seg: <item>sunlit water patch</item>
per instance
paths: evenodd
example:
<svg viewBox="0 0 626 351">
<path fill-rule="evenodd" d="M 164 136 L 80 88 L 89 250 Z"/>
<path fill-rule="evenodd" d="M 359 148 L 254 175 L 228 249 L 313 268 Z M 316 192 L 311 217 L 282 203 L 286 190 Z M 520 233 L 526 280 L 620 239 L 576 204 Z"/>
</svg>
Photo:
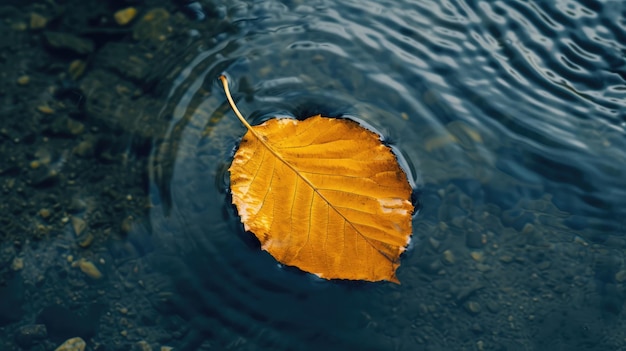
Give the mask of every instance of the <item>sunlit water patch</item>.
<svg viewBox="0 0 626 351">
<path fill-rule="evenodd" d="M 414 349 L 416 343 L 434 347 L 476 347 L 477 338 L 492 347 L 525 338 L 525 349 L 558 344 L 562 348 L 575 342 L 564 340 L 586 325 L 580 315 L 555 340 L 537 331 L 566 317 L 539 318 L 541 308 L 562 311 L 566 304 L 592 306 L 591 319 L 607 327 L 580 339 L 595 345 L 614 342 L 604 331 L 617 326 L 604 320 L 602 307 L 622 295 L 614 278 L 605 278 L 606 269 L 596 263 L 599 257 L 623 250 L 626 211 L 626 21 L 618 2 L 554 2 L 513 1 L 301 1 L 224 2 L 216 5 L 226 19 L 236 25 L 237 32 L 211 37 L 215 44 L 208 45 L 209 37 L 189 49 L 188 59 L 177 62 L 172 80 L 160 85 L 166 92 L 161 116 L 171 123 L 163 140 L 156 140 L 151 159 L 151 228 L 164 267 L 172 274 L 171 312 L 184 316 L 196 330 L 180 341 L 183 349 L 233 349 L 237 350 L 360 349 Z M 424 211 L 414 219 L 414 248 L 405 255 L 397 275 L 403 284 L 327 283 L 295 269 L 279 266 L 248 233 L 245 233 L 228 195 L 228 168 L 236 147 L 245 130 L 230 111 L 216 78 L 224 72 L 230 78 L 231 89 L 240 109 L 253 125 L 272 117 L 304 118 L 317 114 L 352 118 L 379 132 L 384 140 L 404 159 Z M 526 319 L 499 336 L 488 331 L 507 318 L 500 287 L 515 286 L 527 295 L 533 288 L 540 297 L 535 323 Z M 575 277 L 576 289 L 553 306 L 546 296 L 562 288 L 562 277 Z M 506 272 L 542 273 L 544 280 L 529 288 L 513 281 Z M 610 265 L 608 276 L 621 270 Z M 598 248 L 589 244 L 611 242 Z"/>
</svg>

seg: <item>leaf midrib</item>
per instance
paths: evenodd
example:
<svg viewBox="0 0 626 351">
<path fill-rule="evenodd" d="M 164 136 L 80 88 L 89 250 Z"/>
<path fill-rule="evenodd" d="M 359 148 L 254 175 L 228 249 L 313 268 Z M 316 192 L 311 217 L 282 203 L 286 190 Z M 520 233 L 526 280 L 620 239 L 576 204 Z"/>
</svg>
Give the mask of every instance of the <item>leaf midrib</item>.
<svg viewBox="0 0 626 351">
<path fill-rule="evenodd" d="M 254 127 L 249 124 L 240 112 L 236 106 L 229 91 L 226 78 L 223 76 L 219 76 L 224 86 L 227 98 L 237 117 L 242 123 L 263 146 L 279 160 L 290 169 L 318 195 L 331 208 L 353 228 L 357 234 L 363 238 L 373 249 L 390 262 L 394 263 L 396 262 L 371 243 L 370 239 L 366 236 L 328 200 L 324 195 L 320 193 L 318 189 L 292 165 L 288 162 L 275 150 L 271 146 L 263 137 L 263 136 L 254 129 Z M 317 118 L 323 118 L 325 117 L 317 116 Z M 343 234 L 345 236 L 345 230 Z"/>
</svg>

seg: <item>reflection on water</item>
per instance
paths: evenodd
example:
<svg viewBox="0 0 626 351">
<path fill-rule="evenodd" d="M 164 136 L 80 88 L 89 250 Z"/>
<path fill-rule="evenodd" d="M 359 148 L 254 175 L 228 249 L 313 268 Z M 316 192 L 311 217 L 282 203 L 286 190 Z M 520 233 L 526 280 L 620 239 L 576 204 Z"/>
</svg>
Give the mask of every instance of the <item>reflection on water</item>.
<svg viewBox="0 0 626 351">
<path fill-rule="evenodd" d="M 391 350 L 436 349 L 526 350 L 551 348 L 597 350 L 624 348 L 623 318 L 626 193 L 626 15 L 620 1 L 574 2 L 472 1 L 314 1 L 217 2 L 216 6 L 238 29 L 237 33 L 222 36 L 207 50 L 204 37 L 189 49 L 191 59 L 176 62 L 175 79 L 160 84 L 167 93 L 161 115 L 171 123 L 164 139 L 156 143 L 151 160 L 151 186 L 154 205 L 149 214 L 154 239 L 172 279 L 171 311 L 187 318 L 196 330 L 181 342 L 182 349 L 289 350 L 328 349 Z M 229 197 L 226 170 L 244 129 L 230 112 L 216 79 L 223 72 L 228 75 L 237 105 L 254 125 L 275 116 L 305 117 L 319 113 L 330 116 L 353 116 L 379 132 L 411 163 L 423 210 L 414 220 L 414 241 L 398 272 L 402 285 L 326 282 L 274 262 L 242 228 Z"/>
</svg>

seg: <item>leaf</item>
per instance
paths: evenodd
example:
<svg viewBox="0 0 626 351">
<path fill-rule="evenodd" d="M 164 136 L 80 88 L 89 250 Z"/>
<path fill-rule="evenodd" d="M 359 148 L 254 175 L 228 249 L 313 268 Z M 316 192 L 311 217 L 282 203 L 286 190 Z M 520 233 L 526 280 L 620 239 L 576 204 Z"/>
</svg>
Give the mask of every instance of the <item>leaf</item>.
<svg viewBox="0 0 626 351">
<path fill-rule="evenodd" d="M 241 116 L 230 95 L 226 77 L 220 76 L 226 95 L 235 113 L 248 130 L 241 141 L 229 170 L 232 198 L 246 230 L 255 234 L 264 249 L 282 264 L 296 267 L 326 279 L 345 279 L 375 281 L 386 280 L 398 283 L 395 272 L 399 265 L 399 257 L 404 250 L 412 232 L 411 220 L 414 208 L 410 200 L 412 189 L 390 148 L 382 144 L 378 135 L 349 120 L 314 116 L 301 121 L 288 118 L 272 119 L 253 127 Z"/>
</svg>

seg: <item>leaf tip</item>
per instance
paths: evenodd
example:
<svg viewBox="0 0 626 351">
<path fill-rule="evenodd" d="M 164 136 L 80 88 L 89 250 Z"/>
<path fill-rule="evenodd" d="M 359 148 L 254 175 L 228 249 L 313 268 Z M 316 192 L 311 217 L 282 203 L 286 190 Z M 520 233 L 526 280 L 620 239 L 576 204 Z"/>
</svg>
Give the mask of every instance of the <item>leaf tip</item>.
<svg viewBox="0 0 626 351">
<path fill-rule="evenodd" d="M 398 285 L 401 285 L 401 283 L 395 274 L 391 276 L 388 280 L 388 281 Z"/>
</svg>

